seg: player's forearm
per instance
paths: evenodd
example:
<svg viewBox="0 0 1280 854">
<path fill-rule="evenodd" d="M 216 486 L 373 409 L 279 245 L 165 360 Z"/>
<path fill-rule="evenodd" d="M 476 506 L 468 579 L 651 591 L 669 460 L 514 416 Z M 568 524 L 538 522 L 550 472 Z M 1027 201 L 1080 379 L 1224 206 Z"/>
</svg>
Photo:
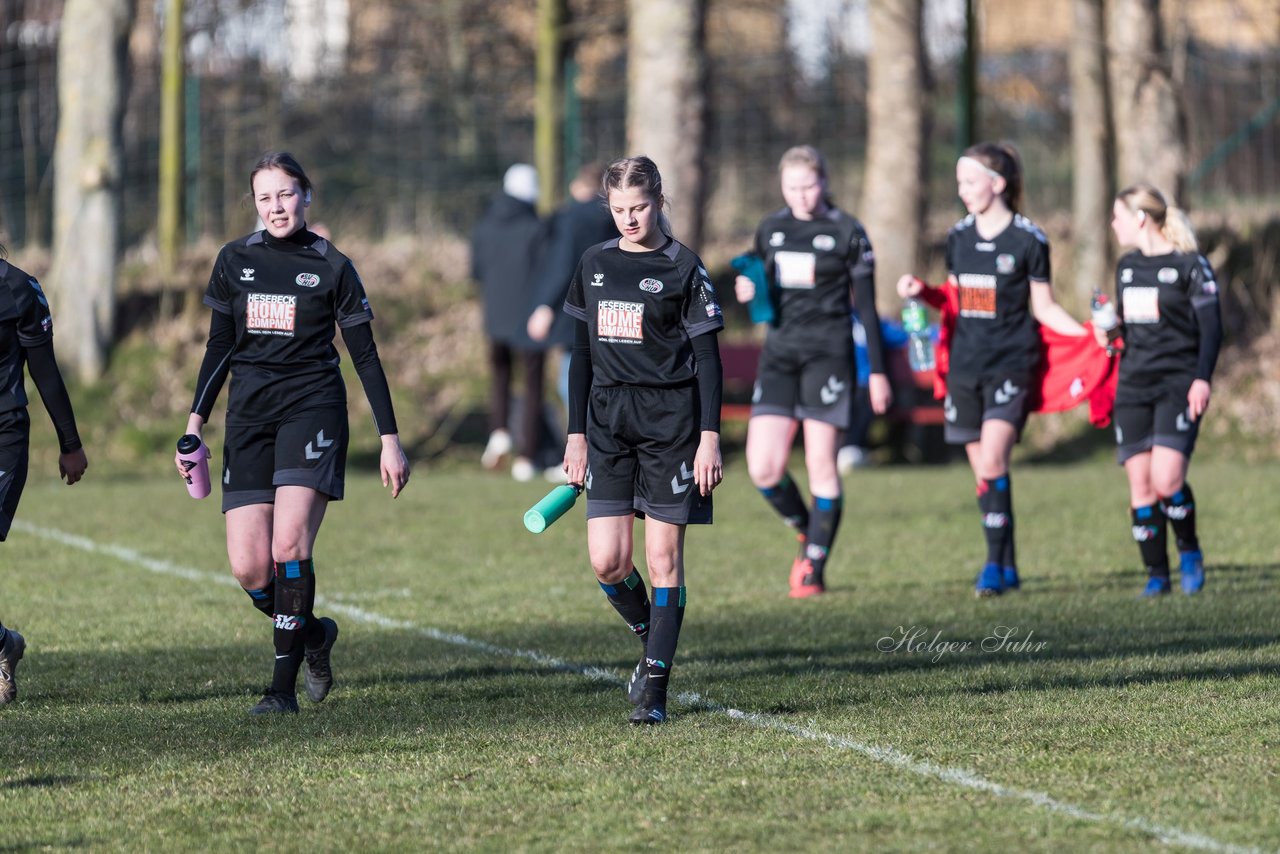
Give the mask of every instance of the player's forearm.
<svg viewBox="0 0 1280 854">
<path fill-rule="evenodd" d="M 57 366 L 52 341 L 26 350 L 28 369 L 54 426 L 62 454 L 73 452 L 82 447 L 67 389 Z"/>
</svg>

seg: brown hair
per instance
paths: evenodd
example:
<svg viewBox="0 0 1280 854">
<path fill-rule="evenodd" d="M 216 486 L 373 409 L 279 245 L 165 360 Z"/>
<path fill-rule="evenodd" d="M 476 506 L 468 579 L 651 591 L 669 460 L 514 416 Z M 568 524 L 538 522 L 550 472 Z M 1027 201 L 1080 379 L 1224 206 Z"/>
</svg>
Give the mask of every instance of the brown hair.
<svg viewBox="0 0 1280 854">
<path fill-rule="evenodd" d="M 655 163 L 647 156 L 639 155 L 614 161 L 605 168 L 602 180 L 602 190 L 606 201 L 611 190 L 639 188 L 645 191 L 652 199 L 658 210 L 658 226 L 660 231 L 668 237 L 672 236 L 670 223 L 663 209 L 667 203 L 662 190 L 662 179 Z"/>
<path fill-rule="evenodd" d="M 788 149 L 781 157 L 778 166 L 779 174 L 787 167 L 797 166 L 810 168 L 823 182 L 828 182 L 828 172 L 826 160 L 822 153 L 816 148 L 810 145 L 797 145 Z M 823 202 L 830 208 L 835 206 L 828 187 L 823 189 Z"/>
<path fill-rule="evenodd" d="M 253 194 L 253 180 L 259 172 L 272 169 L 279 169 L 297 180 L 306 200 L 309 202 L 313 187 L 312 183 L 299 163 L 289 152 L 281 151 L 274 151 L 265 153 L 252 169 L 249 178 L 251 199 Z"/>
<path fill-rule="evenodd" d="M 1123 190 L 1115 197 L 1134 213 L 1141 212 L 1155 223 L 1162 235 L 1180 252 L 1195 252 L 1198 248 L 1197 240 L 1193 229 L 1185 212 L 1175 205 L 1168 203 L 1164 195 L 1152 185 L 1147 183 L 1138 183 Z"/>
<path fill-rule="evenodd" d="M 970 158 L 980 163 L 986 168 L 1004 178 L 1006 185 L 1001 196 L 1007 207 L 1014 213 L 1019 213 L 1022 201 L 1022 172 L 1020 158 L 1017 151 L 1012 145 L 1005 143 L 982 142 L 969 147 L 962 154 L 962 158 Z"/>
</svg>

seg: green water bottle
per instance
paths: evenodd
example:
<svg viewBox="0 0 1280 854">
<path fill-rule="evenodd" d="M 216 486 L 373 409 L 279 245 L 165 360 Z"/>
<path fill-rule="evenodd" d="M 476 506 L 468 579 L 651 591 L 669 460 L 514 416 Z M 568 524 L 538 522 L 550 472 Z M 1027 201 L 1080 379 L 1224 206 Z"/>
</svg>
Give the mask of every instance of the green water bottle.
<svg viewBox="0 0 1280 854">
<path fill-rule="evenodd" d="M 524 514 L 523 520 L 527 530 L 536 534 L 543 532 L 572 507 L 583 490 L 583 486 L 576 484 L 562 484 L 553 489 Z"/>
</svg>

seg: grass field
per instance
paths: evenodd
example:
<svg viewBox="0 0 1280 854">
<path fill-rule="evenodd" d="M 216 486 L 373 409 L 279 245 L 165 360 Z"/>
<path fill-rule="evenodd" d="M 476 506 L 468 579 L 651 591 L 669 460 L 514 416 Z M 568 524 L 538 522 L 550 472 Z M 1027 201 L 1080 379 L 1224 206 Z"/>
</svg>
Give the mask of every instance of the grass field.
<svg viewBox="0 0 1280 854">
<path fill-rule="evenodd" d="M 971 581 L 984 553 L 969 473 L 964 466 L 866 469 L 849 478 L 845 521 L 829 570 L 830 595 L 799 603 L 785 597 L 791 538 L 752 490 L 738 458 L 717 496 L 717 525 L 688 535 L 688 614 L 673 677 L 672 723 L 652 730 L 628 727 L 622 685 L 639 651 L 589 574 L 580 509 L 539 537 L 524 532 L 519 516 L 546 488 L 464 470 L 421 470 L 394 504 L 368 472 L 350 472 L 348 500 L 332 507 L 316 551 L 322 606 L 343 628 L 333 659 L 339 685 L 325 703 L 280 720 L 247 717 L 270 675 L 270 629 L 227 573 L 217 501 L 191 502 L 175 479 L 90 478 L 72 489 L 41 479 L 29 484 L 16 530 L 4 546 L 0 618 L 28 636 L 18 703 L 0 713 L 0 849 L 549 850 L 1137 850 L 1157 846 L 1222 851 L 1280 847 L 1280 537 L 1276 466 L 1198 460 L 1193 471 L 1210 579 L 1204 595 L 1141 603 L 1136 549 L 1129 537 L 1123 475 L 1107 461 L 1017 467 L 1014 478 L 1024 590 L 992 601 L 974 600 Z M 1011 631 L 1003 648 L 983 650 L 981 641 Z"/>
</svg>

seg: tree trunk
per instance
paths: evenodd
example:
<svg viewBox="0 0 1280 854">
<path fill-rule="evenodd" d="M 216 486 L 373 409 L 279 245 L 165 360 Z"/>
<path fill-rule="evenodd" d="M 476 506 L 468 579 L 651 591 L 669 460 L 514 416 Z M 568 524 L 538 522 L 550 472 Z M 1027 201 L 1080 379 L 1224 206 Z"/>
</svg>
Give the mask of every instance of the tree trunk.
<svg viewBox="0 0 1280 854">
<path fill-rule="evenodd" d="M 59 123 L 55 146 L 54 230 L 54 263 L 50 273 L 51 296 L 64 342 L 81 380 L 92 383 L 102 376 L 113 331 L 122 166 L 121 126 L 126 94 L 127 36 L 133 13 L 133 0 L 66 0 L 58 50 Z"/>
<path fill-rule="evenodd" d="M 627 121 L 628 155 L 645 154 L 654 160 L 662 175 L 675 237 L 697 251 L 702 241 L 702 210 L 704 201 L 705 79 L 705 0 L 628 0 L 628 76 Z"/>
<path fill-rule="evenodd" d="M 870 53 L 868 59 L 868 130 L 866 170 L 861 214 L 876 254 L 877 294 L 894 294 L 893 285 L 900 276 L 918 268 L 923 215 L 924 137 L 924 60 L 921 32 L 922 0 L 885 0 L 869 4 Z"/>
<path fill-rule="evenodd" d="M 1069 55 L 1072 113 L 1073 237 L 1074 241 L 1075 288 L 1078 308 L 1086 305 L 1092 290 L 1106 286 L 1110 264 L 1110 241 L 1109 226 L 1112 195 L 1104 38 L 1104 0 L 1073 0 L 1073 35 Z"/>
<path fill-rule="evenodd" d="M 169 279 L 175 271 L 183 237 L 182 195 L 184 154 L 182 144 L 185 77 L 184 54 L 184 0 L 165 0 L 161 97 L 161 121 L 157 234 L 162 273 Z M 162 295 L 162 316 L 166 316 L 171 290 L 166 286 Z"/>
<path fill-rule="evenodd" d="M 1149 181 L 1170 196 L 1170 202 L 1180 197 L 1186 172 L 1186 152 L 1184 120 L 1161 37 L 1159 0 L 1109 0 L 1108 21 L 1109 75 L 1113 125 L 1116 139 L 1116 177 L 1121 188 L 1139 181 Z"/>
<path fill-rule="evenodd" d="M 541 214 L 548 215 L 557 207 L 563 196 L 561 169 L 562 155 L 562 117 L 561 101 L 563 94 L 562 70 L 563 66 L 563 44 L 561 32 L 564 15 L 564 0 L 538 0 L 538 29 L 536 59 L 535 160 L 539 178 L 540 191 L 538 208 Z"/>
</svg>

